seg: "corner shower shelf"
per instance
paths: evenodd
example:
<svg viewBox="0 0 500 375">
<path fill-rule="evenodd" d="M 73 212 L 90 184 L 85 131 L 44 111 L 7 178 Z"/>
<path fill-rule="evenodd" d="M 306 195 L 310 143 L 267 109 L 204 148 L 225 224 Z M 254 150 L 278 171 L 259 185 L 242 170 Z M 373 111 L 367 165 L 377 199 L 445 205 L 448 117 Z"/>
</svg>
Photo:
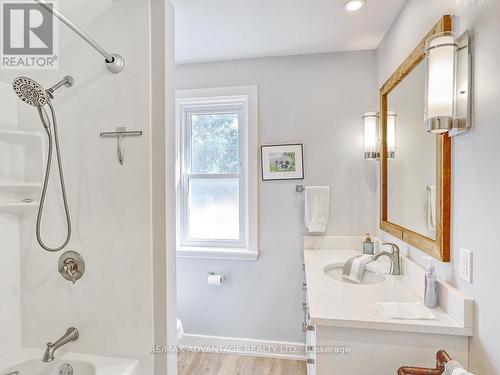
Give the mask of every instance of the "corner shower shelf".
<svg viewBox="0 0 500 375">
<path fill-rule="evenodd" d="M 42 134 L 37 132 L 20 131 L 12 130 L 0 130 L 0 140 L 5 141 L 9 143 L 15 143 L 15 144 L 31 142 L 36 141 L 42 142 L 43 138 Z"/>
<path fill-rule="evenodd" d="M 4 213 L 16 215 L 21 215 L 33 212 L 38 208 L 38 202 L 31 202 L 27 203 L 19 202 L 15 202 L 11 203 L 0 203 L 0 214 Z"/>
<path fill-rule="evenodd" d="M 38 199 L 42 186 L 40 183 L 0 183 L 0 214 L 5 213 L 13 215 L 21 215 L 29 213 L 38 207 L 38 202 L 34 199 Z M 29 199 L 29 202 L 23 202 L 24 199 Z"/>
<path fill-rule="evenodd" d="M 29 198 L 34 195 L 39 195 L 38 194 L 42 187 L 43 186 L 39 183 L 0 183 L 0 196 L 5 195 L 11 195 L 22 196 L 26 198 Z"/>
<path fill-rule="evenodd" d="M 38 199 L 38 192 L 42 189 L 39 183 L 42 179 L 44 174 L 44 163 L 45 147 L 43 133 L 36 131 L 27 131 L 12 129 L 0 129 L 0 155 L 2 168 L 0 182 L 0 202 L 21 201 L 26 198 L 34 199 Z"/>
</svg>

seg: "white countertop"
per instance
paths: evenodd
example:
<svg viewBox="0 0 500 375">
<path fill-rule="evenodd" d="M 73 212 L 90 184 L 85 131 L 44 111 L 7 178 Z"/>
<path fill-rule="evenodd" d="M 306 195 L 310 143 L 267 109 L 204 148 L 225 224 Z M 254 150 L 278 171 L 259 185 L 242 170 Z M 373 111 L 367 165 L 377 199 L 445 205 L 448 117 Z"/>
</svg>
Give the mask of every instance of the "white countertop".
<svg viewBox="0 0 500 375">
<path fill-rule="evenodd" d="M 410 286 L 404 276 L 397 276 L 387 275 L 385 280 L 378 284 L 353 284 L 331 278 L 323 272 L 325 266 L 336 263 L 343 263 L 351 257 L 361 253 L 357 251 L 333 249 L 304 249 L 304 255 L 309 309 L 312 324 L 322 326 L 370 329 L 421 333 L 472 336 L 473 331 L 472 327 L 467 327 L 461 324 L 441 308 L 431 309 L 437 320 L 413 320 L 387 319 L 376 307 L 376 302 L 422 302 L 421 296 L 415 289 Z M 388 268 L 388 264 L 378 261 L 378 267 Z"/>
</svg>

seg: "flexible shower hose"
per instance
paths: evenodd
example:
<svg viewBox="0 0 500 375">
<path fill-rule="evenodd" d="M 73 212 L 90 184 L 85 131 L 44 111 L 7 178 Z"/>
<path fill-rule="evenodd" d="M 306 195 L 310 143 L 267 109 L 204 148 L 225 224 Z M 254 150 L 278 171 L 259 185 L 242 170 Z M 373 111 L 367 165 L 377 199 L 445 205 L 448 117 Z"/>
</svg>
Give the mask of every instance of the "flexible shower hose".
<svg viewBox="0 0 500 375">
<path fill-rule="evenodd" d="M 51 125 L 46 112 L 44 108 L 39 107 L 39 111 L 40 117 L 48 137 L 48 146 L 47 162 L 45 174 L 36 223 L 36 234 L 38 242 L 43 249 L 50 252 L 56 252 L 61 250 L 66 247 L 70 240 L 72 231 L 70 214 L 67 199 L 62 163 L 62 159 L 60 150 L 56 116 L 55 111 L 49 100 L 48 105 L 50 109 L 52 120 L 52 126 L 54 130 L 54 134 L 52 137 Z M 67 235 L 65 241 L 60 246 L 52 248 L 46 245 L 42 239 L 41 230 L 42 219 L 44 207 L 50 175 L 53 152 L 54 144 L 55 144 L 56 153 L 61 189 L 67 225 Z M 42 114 L 41 109 L 45 115 L 45 119 Z"/>
</svg>

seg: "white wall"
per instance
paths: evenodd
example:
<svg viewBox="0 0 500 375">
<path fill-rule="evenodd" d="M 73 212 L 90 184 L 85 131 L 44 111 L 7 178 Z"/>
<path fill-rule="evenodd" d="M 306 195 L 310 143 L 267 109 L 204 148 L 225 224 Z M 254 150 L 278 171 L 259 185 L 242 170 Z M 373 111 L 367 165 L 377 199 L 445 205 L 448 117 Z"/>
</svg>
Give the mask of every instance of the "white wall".
<svg viewBox="0 0 500 375">
<path fill-rule="evenodd" d="M 496 0 L 409 0 L 377 51 L 379 87 L 385 81 L 439 18 L 445 14 L 455 14 L 455 28 L 458 34 L 470 27 L 472 34 L 474 93 L 474 126 L 470 133 L 453 138 L 452 233 L 452 261 L 448 264 L 439 264 L 439 276 L 475 298 L 475 336 L 471 339 L 470 354 L 470 369 L 477 374 L 500 374 L 500 327 L 498 320 L 500 305 L 495 287 L 499 284 L 498 267 L 500 258 L 498 229 L 500 225 L 500 198 L 498 191 L 500 180 L 500 170 L 497 157 L 500 134 L 497 117 L 498 104 L 500 100 L 500 17 L 500 2 Z M 460 246 L 474 251 L 473 285 L 459 279 L 458 260 Z M 422 254 L 419 250 L 408 248 L 410 256 L 419 262 Z"/>
<path fill-rule="evenodd" d="M 13 215 L 3 212 L 0 208 L 0 347 L 8 347 L 20 345 L 21 341 L 21 288 L 19 242 L 19 219 L 17 215 Z M 19 177 L 23 175 L 24 168 L 22 168 L 24 161 L 22 157 L 24 147 L 20 144 L 14 145 L 8 141 L 1 132 L 6 131 L 12 131 L 17 129 L 17 100 L 12 90 L 11 82 L 5 81 L 4 77 L 0 77 L 0 106 L 1 110 L 0 121 L 0 204 L 7 203 L 17 200 L 17 194 L 4 188 L 9 184 L 19 181 Z"/>
<path fill-rule="evenodd" d="M 164 141 L 152 143 L 153 126 L 160 135 L 165 124 L 165 108 L 152 117 L 151 80 L 157 85 L 164 85 L 164 79 L 152 78 L 150 49 L 151 35 L 150 2 L 124 0 L 115 2 L 85 25 L 86 30 L 111 51 L 121 53 L 126 59 L 125 71 L 115 76 L 106 70 L 103 58 L 73 33 L 61 25 L 60 31 L 66 42 L 59 55 L 59 69 L 55 71 L 1 71 L 2 81 L 11 82 L 16 75 L 28 75 L 48 88 L 68 73 L 76 79 L 74 87 L 59 89 L 53 102 L 57 112 L 67 188 L 73 226 L 73 237 L 67 249 L 80 251 L 86 262 L 86 274 L 74 286 L 57 274 L 57 260 L 61 253 L 51 254 L 39 248 L 34 235 L 34 212 L 21 221 L 19 231 L 21 260 L 23 345 L 42 349 L 47 341 L 57 339 L 71 324 L 80 330 L 80 340 L 70 345 L 72 351 L 139 359 L 143 374 L 152 374 L 154 356 L 148 352 L 154 340 L 153 305 L 153 272 L 165 273 L 166 263 L 158 264 L 153 270 L 153 240 L 152 205 L 164 203 L 164 192 L 152 197 L 152 156 L 162 152 Z M 64 221 L 55 167 L 45 213 L 44 238 L 52 246 L 64 236 Z M 125 163 L 120 167 L 116 157 L 116 140 L 99 138 L 99 131 L 112 130 L 119 126 L 143 130 L 143 137 L 125 139 Z M 41 132 L 42 128 L 34 107 L 23 104 L 19 108 L 20 128 Z M 155 253 L 165 253 L 164 235 L 156 232 Z M 80 19 L 76 6 L 65 2 L 63 8 L 70 18 Z M 87 16 L 99 5 L 99 0 L 86 1 Z M 162 173 L 164 159 L 154 165 L 154 173 Z M 164 215 L 164 207 L 155 212 L 155 219 Z M 156 15 L 156 21 L 161 23 L 165 15 Z M 155 231 L 165 231 L 165 226 L 155 226 Z M 169 55 L 174 47 L 171 43 L 167 48 Z M 164 39 L 171 40 L 173 36 L 167 34 Z M 163 29 L 171 33 L 171 25 Z"/>
<path fill-rule="evenodd" d="M 375 164 L 364 161 L 362 146 L 362 114 L 377 107 L 375 52 L 345 53 L 245 60 L 218 63 L 183 65 L 177 67 L 176 89 L 187 89 L 245 85 L 257 85 L 259 92 L 259 144 L 304 143 L 305 163 L 305 181 L 260 182 L 260 256 L 257 261 L 199 260 L 178 258 L 178 310 L 187 333 L 195 334 L 299 342 L 303 340 L 301 329 L 301 304 L 304 299 L 302 290 L 303 274 L 302 237 L 304 233 L 303 216 L 303 194 L 295 193 L 295 184 L 300 183 L 332 186 L 332 214 L 327 231 L 331 234 L 359 235 L 375 229 L 376 175 Z M 207 287 L 207 270 L 227 275 L 227 280 L 222 288 Z"/>
<path fill-rule="evenodd" d="M 0 248 L 0 330 L 0 348 L 4 347 L 19 346 L 21 342 L 21 319 L 20 268 L 18 220 L 10 215 L 6 215 L 0 214 L 0 237 L 2 241 Z"/>
<path fill-rule="evenodd" d="M 153 206 L 153 265 L 154 313 L 155 327 L 154 344 L 161 346 L 172 346 L 177 344 L 176 317 L 176 274 L 175 219 L 175 74 L 174 9 L 168 0 L 151 0 L 151 43 L 153 47 L 151 51 L 152 58 L 151 63 L 153 81 L 151 86 L 152 94 L 151 102 L 152 106 L 152 131 L 151 135 L 152 149 L 152 168 L 153 178 L 152 182 Z M 174 352 L 167 355 L 155 355 L 154 371 L 156 375 L 176 374 L 177 366 L 177 357 Z"/>
</svg>

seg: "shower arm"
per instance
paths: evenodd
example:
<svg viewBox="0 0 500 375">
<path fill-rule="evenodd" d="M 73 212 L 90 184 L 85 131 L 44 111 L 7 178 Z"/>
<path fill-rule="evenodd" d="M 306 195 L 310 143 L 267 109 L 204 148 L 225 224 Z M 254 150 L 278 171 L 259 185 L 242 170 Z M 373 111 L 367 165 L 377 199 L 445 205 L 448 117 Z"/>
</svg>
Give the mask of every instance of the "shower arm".
<svg viewBox="0 0 500 375">
<path fill-rule="evenodd" d="M 76 25 L 68 18 L 51 4 L 49 4 L 47 0 L 35 0 L 38 4 L 51 13 L 93 47 L 97 51 L 105 58 L 105 64 L 109 71 L 115 74 L 121 72 L 124 67 L 124 61 L 123 57 L 118 54 L 112 54 L 108 52 L 95 41 L 91 36 Z"/>
</svg>

